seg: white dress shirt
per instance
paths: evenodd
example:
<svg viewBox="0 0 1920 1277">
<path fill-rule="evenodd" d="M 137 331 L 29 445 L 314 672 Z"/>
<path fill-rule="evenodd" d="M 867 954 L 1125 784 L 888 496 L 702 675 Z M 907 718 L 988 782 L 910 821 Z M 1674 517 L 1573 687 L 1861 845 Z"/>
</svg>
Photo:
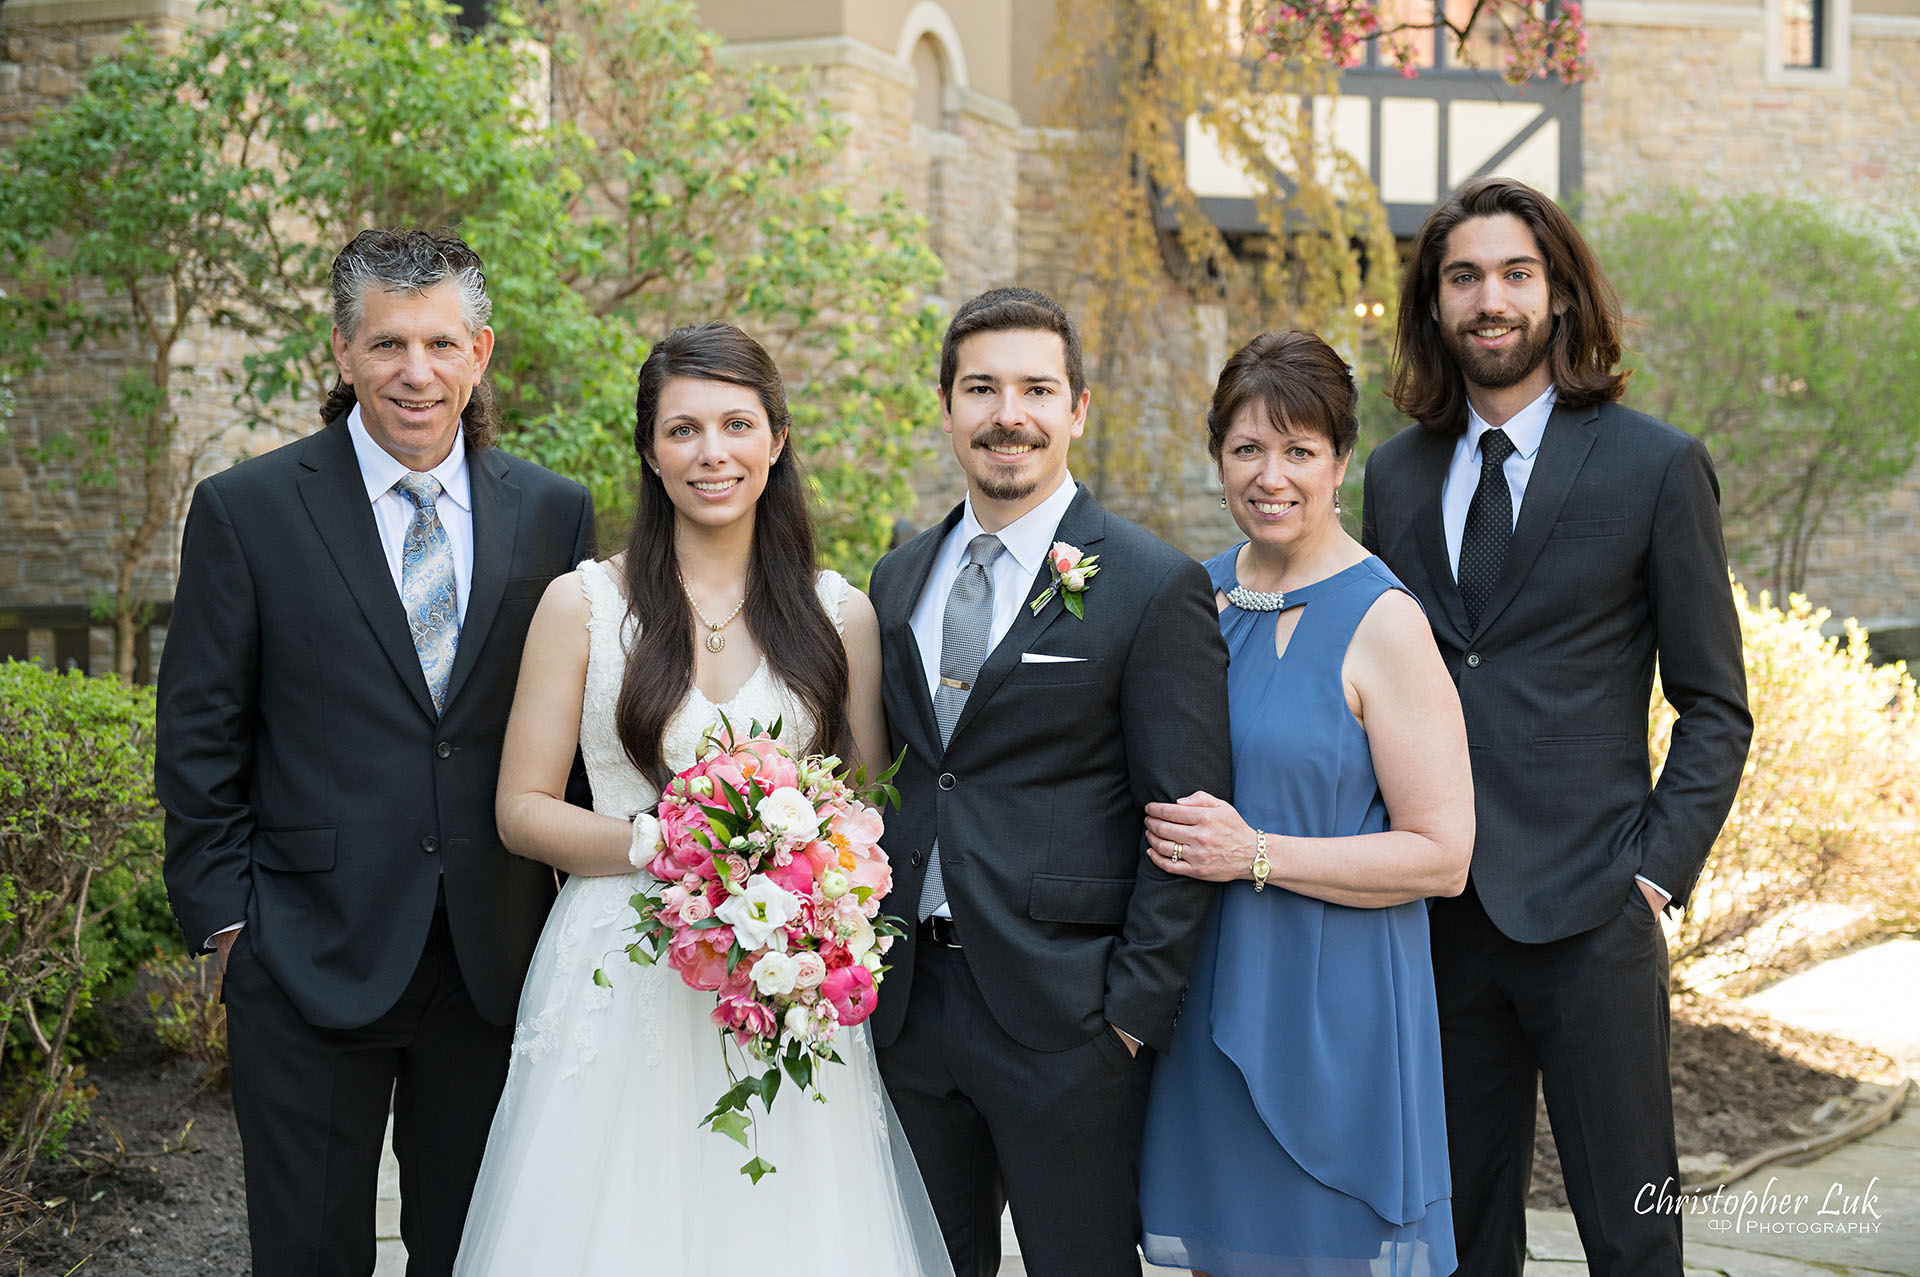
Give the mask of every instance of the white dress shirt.
<svg viewBox="0 0 1920 1277">
<path fill-rule="evenodd" d="M 1059 523 L 1078 492 L 1070 473 L 1043 502 L 996 533 L 1005 548 L 989 569 L 994 601 L 987 646 L 989 656 L 1011 628 L 1021 609 L 1031 601 L 1031 587 L 1054 541 Z M 920 650 L 930 696 L 937 692 L 940 674 L 946 602 L 957 574 L 967 560 L 969 543 L 983 532 L 969 497 L 959 522 L 948 535 L 936 557 L 926 585 L 911 618 L 911 628 Z"/>
<path fill-rule="evenodd" d="M 1482 465 L 1479 447 L 1481 437 L 1491 428 L 1469 404 L 1467 429 L 1458 441 L 1442 488 L 1442 518 L 1449 564 L 1457 576 L 1460 551 L 1468 509 L 1479 483 Z M 1551 385 L 1545 393 L 1514 415 L 1501 427 L 1516 450 L 1503 462 L 1502 472 L 1509 486 L 1512 513 L 1516 526 L 1524 496 L 1557 394 Z"/>
<path fill-rule="evenodd" d="M 1021 609 L 1031 601 L 1030 589 L 1054 540 L 1058 524 L 1077 494 L 1077 487 L 1068 473 L 1055 491 L 1033 509 L 996 533 L 1005 548 L 988 570 L 993 592 L 993 606 L 987 645 L 988 656 L 1010 630 Z M 977 519 L 969 496 L 961 517 L 940 548 L 910 622 L 922 659 L 930 696 L 936 695 L 940 676 L 946 602 L 957 574 L 967 561 L 970 542 L 985 531 Z M 949 905 L 944 899 L 933 911 L 936 916 L 952 917 Z"/>
<path fill-rule="evenodd" d="M 410 470 L 373 441 L 363 423 L 357 402 L 348 416 L 348 428 L 396 591 L 401 587 L 405 536 L 417 510 L 412 501 L 393 486 Z M 449 538 L 456 580 L 457 615 L 464 622 L 470 593 L 473 559 L 473 533 L 471 487 L 464 442 L 464 430 L 456 431 L 453 447 L 447 457 L 429 472 L 443 490 L 435 505 L 438 517 Z"/>
<path fill-rule="evenodd" d="M 409 470 L 372 440 L 362 421 L 357 402 L 348 416 L 348 428 L 359 467 L 371 503 L 382 546 L 398 594 L 402 580 L 405 536 L 416 510 L 412 501 L 393 487 Z M 456 433 L 453 447 L 446 460 L 429 472 L 444 490 L 436 502 L 437 515 L 450 540 L 455 572 L 458 616 L 464 621 L 470 589 L 473 559 L 473 535 L 471 490 L 462 430 Z M 209 936 L 205 947 L 211 948 L 216 937 L 240 930 L 245 923 L 239 921 Z"/>
<path fill-rule="evenodd" d="M 1442 491 L 1442 518 L 1449 563 L 1457 578 L 1461 545 L 1468 511 L 1481 475 L 1480 439 L 1492 427 L 1468 404 L 1468 427 L 1456 445 Z M 1501 427 L 1515 448 L 1503 464 L 1502 473 L 1509 487 L 1513 517 L 1516 527 L 1524 497 L 1557 395 L 1552 385 L 1541 396 L 1514 415 Z M 1671 892 L 1641 874 L 1635 877 L 1670 901 Z"/>
</svg>

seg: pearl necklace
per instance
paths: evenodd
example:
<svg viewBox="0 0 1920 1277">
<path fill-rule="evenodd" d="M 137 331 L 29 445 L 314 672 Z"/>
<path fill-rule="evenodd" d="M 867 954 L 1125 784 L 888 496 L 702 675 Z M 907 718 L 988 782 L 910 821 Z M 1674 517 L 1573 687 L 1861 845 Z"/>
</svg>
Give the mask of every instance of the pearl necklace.
<svg viewBox="0 0 1920 1277">
<path fill-rule="evenodd" d="M 721 631 L 737 617 L 744 607 L 746 599 L 744 595 L 740 602 L 726 618 L 717 624 L 711 620 L 703 613 L 681 574 L 676 573 L 688 602 L 698 620 L 710 631 L 703 643 L 709 652 L 717 654 L 724 649 L 726 641 Z"/>
<path fill-rule="evenodd" d="M 1275 612 L 1283 609 L 1285 605 L 1285 591 L 1271 593 L 1255 591 L 1237 585 L 1227 593 L 1228 602 L 1243 611 L 1252 612 Z"/>
</svg>

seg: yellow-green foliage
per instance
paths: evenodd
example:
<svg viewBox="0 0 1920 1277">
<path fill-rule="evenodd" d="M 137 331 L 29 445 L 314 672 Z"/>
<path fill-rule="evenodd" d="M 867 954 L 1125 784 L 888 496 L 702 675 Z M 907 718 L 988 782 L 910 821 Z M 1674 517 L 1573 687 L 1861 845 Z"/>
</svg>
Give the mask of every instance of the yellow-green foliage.
<svg viewBox="0 0 1920 1277">
<path fill-rule="evenodd" d="M 1742 622 L 1754 739 L 1739 793 L 1690 905 L 1671 939 L 1676 974 L 1703 961 L 1717 973 L 1768 970 L 1798 947 L 1795 927 L 1779 925 L 1799 905 L 1834 904 L 1866 908 L 1889 920 L 1911 919 L 1920 882 L 1920 849 L 1916 848 L 1915 817 L 1920 805 L 1920 705 L 1904 663 L 1876 667 L 1869 662 L 1867 636 L 1849 619 L 1842 639 L 1821 634 L 1830 613 L 1793 594 L 1781 611 L 1764 592 L 1754 604 L 1736 583 L 1736 602 Z M 1656 767 L 1664 761 L 1674 713 L 1656 692 L 1650 731 Z"/>
</svg>

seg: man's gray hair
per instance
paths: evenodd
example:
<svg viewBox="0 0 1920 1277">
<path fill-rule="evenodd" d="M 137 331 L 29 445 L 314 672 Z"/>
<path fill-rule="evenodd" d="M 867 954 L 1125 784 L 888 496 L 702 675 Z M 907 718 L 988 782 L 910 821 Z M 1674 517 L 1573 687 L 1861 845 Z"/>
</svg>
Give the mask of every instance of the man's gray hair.
<svg viewBox="0 0 1920 1277">
<path fill-rule="evenodd" d="M 423 292 L 450 281 L 459 293 L 463 321 L 470 335 L 476 335 L 488 322 L 492 308 L 478 254 L 449 230 L 374 229 L 359 233 L 334 260 L 331 275 L 333 322 L 350 342 L 355 337 L 364 314 L 366 296 L 370 290 Z"/>
<path fill-rule="evenodd" d="M 477 335 L 488 322 L 492 309 L 479 256 L 463 240 L 448 230 L 377 229 L 360 232 L 334 260 L 331 275 L 333 323 L 350 343 L 363 320 L 366 296 L 372 290 L 421 292 L 449 282 L 458 290 L 463 321 L 470 335 Z M 501 429 L 493 388 L 484 377 L 476 383 L 461 420 L 467 447 L 476 451 L 492 446 Z M 337 379 L 319 412 L 321 423 L 330 424 L 346 415 L 358 401 L 354 387 L 343 379 Z"/>
</svg>

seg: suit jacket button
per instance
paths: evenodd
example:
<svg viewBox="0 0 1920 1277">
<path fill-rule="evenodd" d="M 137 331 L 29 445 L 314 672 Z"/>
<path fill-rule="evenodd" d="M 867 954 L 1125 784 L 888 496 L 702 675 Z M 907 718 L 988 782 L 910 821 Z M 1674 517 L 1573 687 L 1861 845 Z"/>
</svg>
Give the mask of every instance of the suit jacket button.
<svg viewBox="0 0 1920 1277">
<path fill-rule="evenodd" d="M 431 854 L 437 852 L 438 846 L 438 841 L 436 837 L 432 836 L 428 836 L 422 839 L 421 847 L 424 853 Z"/>
<path fill-rule="evenodd" d="M 937 782 L 940 789 L 944 791 L 949 791 L 955 788 L 957 781 L 953 774 L 949 773 L 942 773 L 938 778 Z"/>
<path fill-rule="evenodd" d="M 1469 653 L 1465 658 L 1466 665 L 1470 668 L 1478 668 L 1481 663 L 1481 659 L 1478 653 Z"/>
<path fill-rule="evenodd" d="M 437 756 L 441 759 L 449 759 L 454 749 L 449 742 L 443 741 L 437 744 L 436 749 Z"/>
<path fill-rule="evenodd" d="M 917 848 L 910 852 L 910 866 L 917 867 L 920 863 L 922 858 L 921 853 Z"/>
</svg>

